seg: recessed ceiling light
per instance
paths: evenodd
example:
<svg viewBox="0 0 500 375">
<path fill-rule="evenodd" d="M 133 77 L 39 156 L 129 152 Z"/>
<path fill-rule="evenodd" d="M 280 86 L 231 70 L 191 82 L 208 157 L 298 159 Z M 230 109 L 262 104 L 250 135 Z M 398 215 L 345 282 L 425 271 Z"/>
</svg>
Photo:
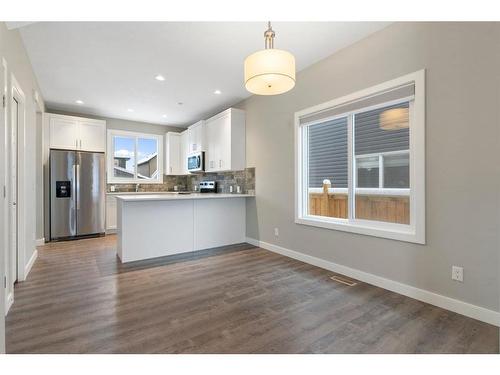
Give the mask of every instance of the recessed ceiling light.
<svg viewBox="0 0 500 375">
<path fill-rule="evenodd" d="M 215 89 L 214 94 L 219 95 L 221 94 L 221 91 L 220 90 L 216 90 Z"/>
<path fill-rule="evenodd" d="M 167 118 L 167 115 L 165 114 L 162 115 L 163 118 Z"/>
<path fill-rule="evenodd" d="M 159 81 L 165 81 L 165 77 L 162 75 L 159 74 L 155 76 L 155 79 Z"/>
<path fill-rule="evenodd" d="M 134 109 L 128 108 L 127 111 L 130 112 L 134 112 Z"/>
<path fill-rule="evenodd" d="M 76 100 L 75 103 L 81 105 L 85 103 L 81 100 Z"/>
</svg>

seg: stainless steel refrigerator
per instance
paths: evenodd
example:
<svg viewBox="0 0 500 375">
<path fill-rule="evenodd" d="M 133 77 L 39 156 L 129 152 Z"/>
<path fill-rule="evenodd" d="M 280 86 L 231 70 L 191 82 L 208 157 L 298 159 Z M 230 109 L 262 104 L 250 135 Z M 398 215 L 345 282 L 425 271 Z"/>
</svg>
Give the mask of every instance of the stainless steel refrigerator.
<svg viewBox="0 0 500 375">
<path fill-rule="evenodd" d="M 50 154 L 50 230 L 51 240 L 68 239 L 84 236 L 103 234 L 105 230 L 105 158 L 103 153 L 77 151 L 55 150 L 51 149 Z"/>
</svg>

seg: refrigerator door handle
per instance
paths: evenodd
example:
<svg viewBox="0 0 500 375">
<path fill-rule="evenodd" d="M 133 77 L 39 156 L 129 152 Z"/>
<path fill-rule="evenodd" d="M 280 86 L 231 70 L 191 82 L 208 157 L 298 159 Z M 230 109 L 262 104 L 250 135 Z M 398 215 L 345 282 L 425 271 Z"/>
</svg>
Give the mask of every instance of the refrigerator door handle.
<svg viewBox="0 0 500 375">
<path fill-rule="evenodd" d="M 73 165 L 72 168 L 72 175 L 71 188 L 72 192 L 71 193 L 72 197 L 71 198 L 73 211 L 75 209 L 76 205 L 76 165 Z"/>
<path fill-rule="evenodd" d="M 76 192 L 78 193 L 80 190 L 80 166 L 78 163 L 76 166 Z M 79 197 L 75 197 L 76 201 L 76 210 L 80 210 L 80 202 Z"/>
</svg>

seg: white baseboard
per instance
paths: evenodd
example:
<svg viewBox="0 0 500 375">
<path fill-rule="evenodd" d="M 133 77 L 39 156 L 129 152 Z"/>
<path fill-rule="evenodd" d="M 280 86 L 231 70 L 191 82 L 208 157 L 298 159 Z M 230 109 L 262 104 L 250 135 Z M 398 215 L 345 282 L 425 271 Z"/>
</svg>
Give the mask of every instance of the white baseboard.
<svg viewBox="0 0 500 375">
<path fill-rule="evenodd" d="M 30 271 L 37 258 L 38 254 L 38 253 L 37 249 L 35 249 L 30 259 L 26 265 L 25 267 L 24 280 L 26 279 Z"/>
<path fill-rule="evenodd" d="M 35 241 L 35 245 L 38 246 L 44 246 L 45 244 L 45 238 L 39 238 L 41 239 L 36 239 Z"/>
<path fill-rule="evenodd" d="M 309 255 L 281 247 L 276 245 L 251 238 L 247 238 L 247 242 L 251 244 L 282 255 L 308 263 L 364 282 L 391 291 L 455 312 L 462 315 L 500 327 L 500 312 L 498 312 L 428 291 L 362 271 L 345 266 Z"/>
<path fill-rule="evenodd" d="M 10 309 L 13 304 L 14 301 L 13 294 L 14 293 L 10 292 L 6 295 L 5 300 L 5 316 L 7 315 Z"/>
</svg>

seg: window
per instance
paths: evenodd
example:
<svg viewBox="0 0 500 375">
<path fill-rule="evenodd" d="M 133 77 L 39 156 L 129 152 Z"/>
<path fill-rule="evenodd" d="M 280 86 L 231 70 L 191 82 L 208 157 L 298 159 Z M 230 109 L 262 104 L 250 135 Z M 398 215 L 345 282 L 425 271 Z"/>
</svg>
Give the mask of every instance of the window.
<svg viewBox="0 0 500 375">
<path fill-rule="evenodd" d="M 296 223 L 303 224 L 419 243 L 425 243 L 425 207 L 424 112 L 424 71 L 420 71 L 309 109 L 296 113 Z"/>
<path fill-rule="evenodd" d="M 108 169 L 108 183 L 162 183 L 162 162 L 163 158 L 162 153 L 162 135 L 144 134 L 114 130 L 108 130 L 108 143 L 107 147 Z"/>
</svg>

